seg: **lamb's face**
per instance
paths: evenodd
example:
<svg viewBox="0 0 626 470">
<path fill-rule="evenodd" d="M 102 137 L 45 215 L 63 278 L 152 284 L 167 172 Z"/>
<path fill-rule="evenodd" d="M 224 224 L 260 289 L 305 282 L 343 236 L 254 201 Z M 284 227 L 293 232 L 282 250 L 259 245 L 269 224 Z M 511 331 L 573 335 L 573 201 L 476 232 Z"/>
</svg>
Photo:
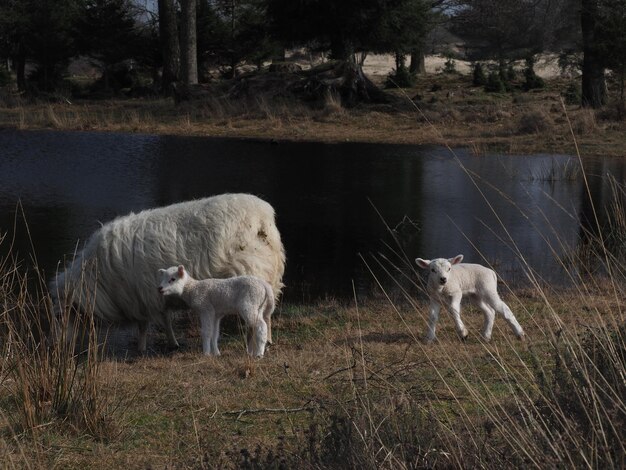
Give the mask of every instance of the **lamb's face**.
<svg viewBox="0 0 626 470">
<path fill-rule="evenodd" d="M 429 277 L 430 282 L 444 286 L 447 282 L 451 271 L 452 265 L 447 259 L 440 258 L 431 261 L 429 268 L 430 272 Z"/>
<path fill-rule="evenodd" d="M 187 275 L 183 266 L 175 266 L 165 269 L 159 269 L 160 283 L 158 287 L 158 292 L 165 296 L 170 295 L 181 295 L 185 284 Z"/>
<path fill-rule="evenodd" d="M 415 260 L 418 266 L 424 269 L 429 269 L 429 283 L 435 286 L 445 286 L 449 279 L 452 268 L 453 265 L 461 262 L 463 258 L 463 255 L 459 255 L 449 259 L 439 258 L 431 260 L 426 260 L 419 258 Z"/>
</svg>

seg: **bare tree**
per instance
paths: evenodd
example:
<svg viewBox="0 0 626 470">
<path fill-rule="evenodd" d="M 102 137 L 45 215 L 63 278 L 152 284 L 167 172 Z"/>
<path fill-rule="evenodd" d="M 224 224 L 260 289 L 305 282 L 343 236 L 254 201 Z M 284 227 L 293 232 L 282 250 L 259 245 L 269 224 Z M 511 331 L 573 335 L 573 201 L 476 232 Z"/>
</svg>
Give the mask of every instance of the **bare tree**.
<svg viewBox="0 0 626 470">
<path fill-rule="evenodd" d="M 424 27 L 425 31 L 430 32 L 440 25 L 447 21 L 450 10 L 455 4 L 455 0 L 425 0 L 425 3 L 429 6 L 431 13 L 428 18 L 428 22 Z M 426 72 L 425 65 L 426 45 L 423 41 L 422 43 L 413 47 L 410 53 L 410 61 L 409 70 L 411 74 L 422 74 Z"/>
<path fill-rule="evenodd" d="M 178 81 L 179 76 L 180 62 L 180 49 L 175 5 L 173 0 L 158 0 L 159 20 L 159 30 L 163 63 L 162 90 L 169 93 L 171 83 Z"/>
<path fill-rule="evenodd" d="M 180 0 L 181 10 L 181 76 L 182 82 L 186 85 L 193 85 L 198 83 L 197 50 L 196 7 L 196 0 Z"/>
<path fill-rule="evenodd" d="M 598 33 L 597 24 L 600 12 L 598 0 L 582 0 L 581 11 L 581 24 L 583 44 L 582 87 L 582 105 L 587 107 L 598 108 L 605 104 L 606 100 L 606 87 L 604 66 L 598 42 Z"/>
</svg>

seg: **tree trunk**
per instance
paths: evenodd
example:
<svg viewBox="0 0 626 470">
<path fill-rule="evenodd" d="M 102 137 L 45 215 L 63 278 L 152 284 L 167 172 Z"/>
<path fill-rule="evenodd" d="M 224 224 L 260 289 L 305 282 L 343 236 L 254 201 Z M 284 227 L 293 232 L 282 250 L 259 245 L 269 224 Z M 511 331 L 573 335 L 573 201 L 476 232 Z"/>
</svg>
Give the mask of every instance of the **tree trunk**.
<svg viewBox="0 0 626 470">
<path fill-rule="evenodd" d="M 181 8 L 181 76 L 182 80 L 185 85 L 194 85 L 198 83 L 197 58 L 197 41 L 196 18 L 196 0 L 180 0 Z"/>
<path fill-rule="evenodd" d="M 335 60 L 344 61 L 352 61 L 353 57 L 354 49 L 350 41 L 342 37 L 339 36 L 331 39 L 331 58 Z"/>
<path fill-rule="evenodd" d="M 582 0 L 581 17 L 581 24 L 583 44 L 582 89 L 582 105 L 586 107 L 598 108 L 604 105 L 606 101 L 606 86 L 604 68 L 598 49 L 596 34 L 597 21 L 598 15 L 598 0 Z"/>
<path fill-rule="evenodd" d="M 162 84 L 162 91 L 168 94 L 170 91 L 172 83 L 177 81 L 179 77 L 180 57 L 180 50 L 175 6 L 173 0 L 158 0 L 159 20 L 159 28 L 163 65 Z"/>
<path fill-rule="evenodd" d="M 405 67 L 405 57 L 403 53 L 399 52 L 395 52 L 395 69 L 397 73 L 401 68 Z"/>
<path fill-rule="evenodd" d="M 18 46 L 17 55 L 14 60 L 15 64 L 17 83 L 18 91 L 22 92 L 26 92 L 26 79 L 25 70 L 26 58 L 23 43 L 20 39 Z"/>
<path fill-rule="evenodd" d="M 425 64 L 425 55 L 422 47 L 416 48 L 411 51 L 410 58 L 409 72 L 413 75 L 420 75 L 426 73 Z"/>
<path fill-rule="evenodd" d="M 231 65 L 231 77 L 232 79 L 236 78 L 236 68 L 238 61 L 235 55 L 234 49 L 235 38 L 236 14 L 235 1 L 231 0 L 230 9 L 231 16 L 230 18 L 231 22 L 230 26 L 231 32 L 230 30 L 231 37 L 230 35 L 231 46 L 230 44 L 231 51 L 231 55 L 230 59 Z"/>
</svg>

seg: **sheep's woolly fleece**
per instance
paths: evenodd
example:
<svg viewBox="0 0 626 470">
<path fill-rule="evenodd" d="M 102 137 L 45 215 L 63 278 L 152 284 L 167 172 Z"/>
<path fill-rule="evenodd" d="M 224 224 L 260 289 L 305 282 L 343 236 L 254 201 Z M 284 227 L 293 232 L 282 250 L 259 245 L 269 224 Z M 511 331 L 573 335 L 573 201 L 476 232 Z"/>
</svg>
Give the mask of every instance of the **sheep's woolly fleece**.
<svg viewBox="0 0 626 470">
<path fill-rule="evenodd" d="M 246 194 L 225 194 L 130 214 L 106 223 L 89 238 L 84 248 L 67 268 L 52 280 L 50 290 L 58 302 L 68 296 L 80 307 L 92 306 L 96 316 L 111 321 L 161 321 L 164 301 L 156 289 L 158 268 L 183 263 L 196 278 L 216 277 L 220 278 L 246 274 L 257 276 L 271 284 L 276 299 L 280 295 L 285 262 L 285 253 L 275 221 L 274 210 L 271 205 L 255 196 Z"/>
</svg>

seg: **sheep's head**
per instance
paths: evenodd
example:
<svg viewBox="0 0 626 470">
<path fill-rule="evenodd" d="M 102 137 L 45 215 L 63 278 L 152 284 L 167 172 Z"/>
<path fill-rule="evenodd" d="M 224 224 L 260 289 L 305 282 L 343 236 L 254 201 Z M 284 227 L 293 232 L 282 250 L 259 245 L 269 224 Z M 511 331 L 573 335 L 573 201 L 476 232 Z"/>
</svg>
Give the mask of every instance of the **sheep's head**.
<svg viewBox="0 0 626 470">
<path fill-rule="evenodd" d="M 158 287 L 158 291 L 165 296 L 174 294 L 181 295 L 184 287 L 188 279 L 188 275 L 183 265 L 175 266 L 165 269 L 159 269 L 160 283 Z"/>
<path fill-rule="evenodd" d="M 461 254 L 453 258 L 447 259 L 443 258 L 439 258 L 431 260 L 427 260 L 419 258 L 416 258 L 415 262 L 420 268 L 429 270 L 429 282 L 437 286 L 444 286 L 448 281 L 452 265 L 461 263 L 463 259 L 463 255 Z"/>
</svg>

